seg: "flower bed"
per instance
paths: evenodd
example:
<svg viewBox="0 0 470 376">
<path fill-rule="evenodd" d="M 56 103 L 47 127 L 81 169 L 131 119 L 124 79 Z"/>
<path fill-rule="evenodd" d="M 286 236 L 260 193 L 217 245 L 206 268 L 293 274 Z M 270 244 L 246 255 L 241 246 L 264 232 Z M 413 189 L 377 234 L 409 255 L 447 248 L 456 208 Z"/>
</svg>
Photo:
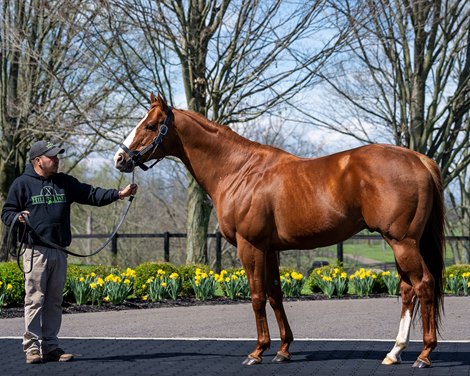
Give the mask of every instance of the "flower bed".
<svg viewBox="0 0 470 376">
<path fill-rule="evenodd" d="M 223 270 L 218 274 L 205 265 L 187 265 L 179 267 L 168 263 L 145 263 L 133 269 L 129 268 L 121 270 L 107 266 L 89 266 L 69 265 L 67 280 L 64 291 L 64 303 L 79 306 L 87 306 L 120 305 L 131 302 L 151 303 L 191 300 L 200 302 L 223 298 L 227 301 L 250 300 L 250 295 L 247 278 L 242 268 Z M 382 271 L 361 268 L 348 274 L 340 266 L 323 266 L 312 271 L 307 278 L 297 271 L 280 268 L 282 294 L 287 298 L 296 298 L 313 296 L 320 292 L 324 298 L 356 296 L 362 297 L 374 294 L 386 294 L 394 296 L 399 295 L 399 279 L 397 271 Z M 22 306 L 24 297 L 24 286 L 21 272 L 14 263 L 0 263 L 0 310 L 5 307 Z M 448 268 L 446 276 L 446 292 L 456 295 L 468 295 L 470 284 L 470 265 L 456 265 Z"/>
</svg>

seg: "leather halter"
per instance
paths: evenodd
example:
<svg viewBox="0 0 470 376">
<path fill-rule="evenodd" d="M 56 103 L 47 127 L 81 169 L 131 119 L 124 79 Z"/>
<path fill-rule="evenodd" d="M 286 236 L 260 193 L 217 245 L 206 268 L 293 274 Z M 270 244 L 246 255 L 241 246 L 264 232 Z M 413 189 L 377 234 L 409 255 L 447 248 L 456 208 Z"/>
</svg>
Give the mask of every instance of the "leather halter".
<svg viewBox="0 0 470 376">
<path fill-rule="evenodd" d="M 157 159 L 153 164 L 149 166 L 145 165 L 141 158 L 150 151 L 155 152 L 156 149 L 162 144 L 164 136 L 167 134 L 169 124 L 173 115 L 172 108 L 173 107 L 169 106 L 164 122 L 160 126 L 159 132 L 152 142 L 147 146 L 140 151 L 136 150 L 131 150 L 123 144 L 119 145 L 129 156 L 133 164 L 139 166 L 142 170 L 146 171 L 151 168 L 163 158 Z"/>
</svg>

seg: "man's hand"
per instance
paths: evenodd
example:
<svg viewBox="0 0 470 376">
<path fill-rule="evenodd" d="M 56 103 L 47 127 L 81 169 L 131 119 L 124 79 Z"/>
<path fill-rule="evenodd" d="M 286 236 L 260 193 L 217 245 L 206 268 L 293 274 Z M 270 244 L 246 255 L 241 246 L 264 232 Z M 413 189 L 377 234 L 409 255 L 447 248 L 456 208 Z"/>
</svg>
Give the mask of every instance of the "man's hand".
<svg viewBox="0 0 470 376">
<path fill-rule="evenodd" d="M 121 200 L 127 197 L 135 195 L 138 189 L 138 186 L 135 184 L 130 184 L 127 186 L 119 191 L 119 197 Z"/>
<path fill-rule="evenodd" d="M 22 214 L 18 217 L 18 219 L 19 221 L 24 224 L 25 222 L 25 216 L 29 216 L 30 214 L 30 212 L 28 211 L 24 211 L 20 213 Z"/>
</svg>

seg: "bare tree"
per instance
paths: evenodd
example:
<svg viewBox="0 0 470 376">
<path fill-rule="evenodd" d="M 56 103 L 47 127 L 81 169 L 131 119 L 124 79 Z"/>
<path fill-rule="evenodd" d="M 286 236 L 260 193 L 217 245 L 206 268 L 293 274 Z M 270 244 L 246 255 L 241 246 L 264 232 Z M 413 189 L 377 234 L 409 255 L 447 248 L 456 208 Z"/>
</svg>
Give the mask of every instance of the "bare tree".
<svg viewBox="0 0 470 376">
<path fill-rule="evenodd" d="M 457 187 L 449 190 L 450 206 L 447 217 L 449 225 L 449 232 L 453 235 L 470 235 L 470 167 L 468 167 L 455 179 Z M 458 264 L 470 264 L 470 242 L 468 241 L 450 243 L 455 262 Z M 470 153 L 470 149 L 467 149 L 464 153 Z"/>
<path fill-rule="evenodd" d="M 103 42 L 121 68 L 114 72 L 115 78 L 125 82 L 130 93 L 143 102 L 148 96 L 148 92 L 157 87 L 173 104 L 182 92 L 188 108 L 218 122 L 229 124 L 253 120 L 273 110 L 285 101 L 293 98 L 305 88 L 315 84 L 315 74 L 325 63 L 342 40 L 342 34 L 338 33 L 328 39 L 321 32 L 325 26 L 327 15 L 323 11 L 323 1 L 304 2 L 251 0 L 247 1 L 213 0 L 206 1 L 154 0 L 107 0 L 106 5 L 107 33 L 101 32 Z M 207 262 L 206 236 L 212 205 L 206 194 L 193 179 L 189 177 L 188 193 L 187 248 L 187 262 Z"/>
<path fill-rule="evenodd" d="M 109 137 L 108 129 L 121 117 L 115 108 L 124 112 L 125 106 L 117 107 L 124 98 L 116 95 L 102 68 L 86 48 L 88 38 L 94 38 L 89 32 L 97 12 L 93 5 L 76 0 L 56 0 L 46 1 L 24 0 L 4 0 L 0 7 L 1 28 L 0 41 L 1 86 L 0 97 L 0 203 L 3 203 L 10 184 L 22 171 L 27 161 L 27 148 L 34 139 L 53 139 L 63 144 L 68 142 L 68 168 L 72 168 L 93 149 L 98 150 L 98 141 Z M 6 259 L 8 254 L 4 244 L 0 259 Z M 5 240 L 5 229 L 2 224 L 0 235 Z M 113 113 L 107 113 L 112 105 Z"/>
<path fill-rule="evenodd" d="M 426 154 L 440 163 L 446 186 L 466 168 L 470 161 L 469 153 L 463 153 L 469 146 L 469 124 L 467 116 L 470 106 L 470 4 L 455 0 L 436 1 L 424 0 L 402 1 L 368 0 L 358 1 L 330 2 L 331 9 L 336 13 L 338 27 L 347 27 L 352 30 L 345 49 L 335 56 L 335 63 L 322 73 L 327 83 L 328 103 L 324 102 L 308 114 L 317 124 L 354 137 L 363 142 L 375 142 L 381 138 Z"/>
<path fill-rule="evenodd" d="M 458 179 L 468 169 L 470 162 L 470 123 L 468 115 L 470 108 L 470 4 L 464 1 L 452 0 L 424 0 L 394 1 L 376 0 L 334 2 L 328 2 L 339 28 L 347 27 L 352 31 L 343 50 L 335 56 L 334 63 L 322 72 L 326 82 L 316 107 L 304 111 L 307 121 L 355 138 L 364 143 L 385 141 L 401 145 L 428 155 L 440 164 L 445 186 Z M 468 223 L 468 208 L 461 207 L 454 213 L 462 213 L 461 221 Z M 461 200 L 451 200 L 458 206 L 465 205 L 465 195 L 461 196 Z M 465 194 L 465 184 L 461 184 L 461 194 Z"/>
</svg>

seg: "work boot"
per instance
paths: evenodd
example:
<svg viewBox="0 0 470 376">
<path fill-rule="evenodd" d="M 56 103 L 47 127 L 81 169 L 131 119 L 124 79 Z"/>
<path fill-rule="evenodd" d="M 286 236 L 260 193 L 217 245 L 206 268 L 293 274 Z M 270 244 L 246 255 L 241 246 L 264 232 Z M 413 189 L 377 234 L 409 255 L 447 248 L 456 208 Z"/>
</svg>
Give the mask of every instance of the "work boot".
<svg viewBox="0 0 470 376">
<path fill-rule="evenodd" d="M 42 355 L 44 356 L 42 357 L 45 362 L 53 362 L 57 361 L 62 362 L 67 362 L 73 360 L 74 357 L 73 354 L 68 354 L 64 352 L 61 348 L 56 348 L 50 352 Z"/>
<path fill-rule="evenodd" d="M 26 353 L 26 363 L 29 364 L 35 364 L 42 363 L 42 358 L 39 350 L 35 349 Z"/>
</svg>

